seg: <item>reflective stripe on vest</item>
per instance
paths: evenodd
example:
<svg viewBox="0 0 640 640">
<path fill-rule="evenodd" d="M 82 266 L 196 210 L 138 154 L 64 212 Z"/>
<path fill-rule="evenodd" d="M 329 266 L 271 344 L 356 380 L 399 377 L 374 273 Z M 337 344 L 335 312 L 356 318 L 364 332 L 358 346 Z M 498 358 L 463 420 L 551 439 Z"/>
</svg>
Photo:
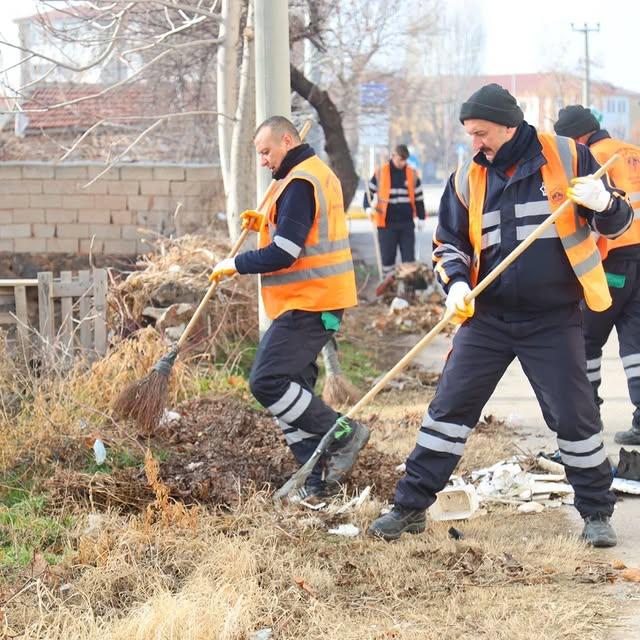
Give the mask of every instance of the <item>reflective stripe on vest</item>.
<svg viewBox="0 0 640 640">
<path fill-rule="evenodd" d="M 617 152 L 622 158 L 608 170 L 608 174 L 616 186 L 625 191 L 631 203 L 634 213 L 634 220 L 628 230 L 617 238 L 611 239 L 600 237 L 597 243 L 603 260 L 605 259 L 610 251 L 630 245 L 640 244 L 640 147 L 611 138 L 607 138 L 596 142 L 588 147 L 601 165 Z"/>
<path fill-rule="evenodd" d="M 566 254 L 574 272 L 582 286 L 586 303 L 592 310 L 601 311 L 611 306 L 611 299 L 597 246 L 589 225 L 578 213 L 576 206 L 571 206 L 556 221 L 556 228 Z M 482 245 L 482 217 L 486 192 L 487 169 L 470 160 L 463 164 L 457 171 L 454 180 L 455 190 L 461 202 L 469 210 L 469 237 L 474 253 L 470 271 L 471 286 L 477 285 Z M 574 141 L 560 136 L 538 133 L 538 137 L 543 148 L 543 154 L 547 162 L 540 169 L 550 208 L 554 212 L 565 200 L 565 193 L 571 179 L 576 175 L 577 165 L 577 155 Z"/>
<path fill-rule="evenodd" d="M 278 185 L 272 192 L 264 208 L 266 222 L 260 231 L 259 247 L 264 247 L 273 242 L 276 234 L 276 202 L 291 180 L 301 179 L 310 183 L 313 187 L 316 206 L 313 223 L 300 254 L 290 267 L 275 272 L 262 274 L 261 280 L 263 300 L 268 317 L 275 318 L 290 309 L 321 311 L 350 307 L 356 304 L 356 286 L 340 183 L 325 163 L 315 156 L 296 166 Z"/>
<path fill-rule="evenodd" d="M 376 219 L 376 226 L 385 228 L 387 211 L 391 192 L 391 168 L 390 163 L 386 163 L 376 174 L 378 186 L 377 192 Z M 412 214 L 415 219 L 417 213 L 415 199 L 415 172 L 408 164 L 405 168 L 405 177 L 410 205 L 412 209 Z"/>
</svg>

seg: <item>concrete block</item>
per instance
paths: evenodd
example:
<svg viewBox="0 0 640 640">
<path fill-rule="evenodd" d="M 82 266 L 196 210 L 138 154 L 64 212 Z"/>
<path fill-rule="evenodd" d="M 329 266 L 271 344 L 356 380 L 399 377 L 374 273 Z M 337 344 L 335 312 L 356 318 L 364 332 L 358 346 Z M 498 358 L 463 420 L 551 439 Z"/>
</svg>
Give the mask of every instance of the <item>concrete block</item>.
<svg viewBox="0 0 640 640">
<path fill-rule="evenodd" d="M 13 212 L 11 211 L 0 211 L 0 224 L 9 224 L 13 222 Z"/>
<path fill-rule="evenodd" d="M 0 181 L 18 179 L 22 179 L 23 176 L 22 171 L 22 166 L 6 166 L 0 165 Z"/>
<path fill-rule="evenodd" d="M 8 239 L 0 238 L 0 252 L 13 252 L 14 245 L 14 241 L 12 239 Z"/>
<path fill-rule="evenodd" d="M 220 178 L 220 171 L 218 167 L 204 166 L 202 167 L 187 167 L 185 176 L 187 182 L 196 181 L 214 181 Z"/>
<path fill-rule="evenodd" d="M 143 195 L 169 195 L 169 181 L 140 181 L 140 193 Z"/>
<path fill-rule="evenodd" d="M 77 193 L 82 194 L 108 194 L 108 188 L 111 183 L 110 181 L 105 181 L 99 180 L 85 187 L 86 181 L 82 181 L 77 183 Z"/>
<path fill-rule="evenodd" d="M 114 181 L 107 183 L 108 187 L 108 193 L 115 195 L 138 195 L 140 192 L 140 183 L 135 180 L 122 180 L 118 181 Z"/>
<path fill-rule="evenodd" d="M 79 179 L 88 177 L 88 171 L 87 166 L 77 165 L 73 165 L 67 166 L 63 165 L 59 165 L 55 167 L 55 171 L 54 173 L 56 178 L 64 179 L 66 180 L 75 178 Z"/>
<path fill-rule="evenodd" d="M 104 251 L 104 241 L 94 238 L 92 239 L 80 239 L 80 253 L 85 255 L 90 253 L 93 254 L 102 254 Z"/>
<path fill-rule="evenodd" d="M 111 223 L 115 225 L 125 225 L 132 224 L 134 217 L 133 212 L 129 211 L 111 211 Z"/>
<path fill-rule="evenodd" d="M 150 211 L 141 211 L 136 213 L 136 225 L 147 228 L 156 229 L 167 223 L 169 216 L 165 213 Z"/>
<path fill-rule="evenodd" d="M 0 209 L 25 209 L 31 206 L 40 206 L 38 205 L 30 205 L 30 197 L 38 197 L 40 196 L 26 195 L 7 195 L 0 198 Z"/>
<path fill-rule="evenodd" d="M 123 225 L 121 228 L 121 237 L 124 239 L 133 239 L 137 240 L 141 235 L 138 229 L 140 228 L 136 225 Z"/>
<path fill-rule="evenodd" d="M 127 240 L 122 239 L 118 240 L 105 240 L 104 245 L 104 254 L 136 255 L 137 244 L 136 240 Z"/>
<path fill-rule="evenodd" d="M 127 196 L 127 204 L 126 208 L 131 211 L 141 211 L 150 210 L 152 202 L 152 197 L 146 196 Z M 124 209 L 126 207 L 117 207 L 120 209 Z"/>
<path fill-rule="evenodd" d="M 96 200 L 99 198 L 103 198 L 107 196 L 95 196 L 87 194 L 88 195 L 62 195 L 62 207 L 68 209 L 84 209 L 97 208 L 104 209 L 109 207 L 100 206 L 96 206 Z"/>
<path fill-rule="evenodd" d="M 170 191 L 171 195 L 179 196 L 190 195 L 199 195 L 202 187 L 202 183 L 198 182 L 170 182 Z"/>
<path fill-rule="evenodd" d="M 120 168 L 121 178 L 124 180 L 149 180 L 153 179 L 153 169 L 150 167 L 122 166 Z"/>
<path fill-rule="evenodd" d="M 63 196 L 55 194 L 44 194 L 40 195 L 30 195 L 29 198 L 31 208 L 42 208 L 46 209 L 61 208 L 63 207 Z"/>
<path fill-rule="evenodd" d="M 46 240 L 43 238 L 21 238 L 14 240 L 14 251 L 18 253 L 43 253 L 47 251 Z"/>
<path fill-rule="evenodd" d="M 56 224 L 56 237 L 61 238 L 86 238 L 89 234 L 89 224 L 82 224 L 77 223 L 73 224 Z"/>
<path fill-rule="evenodd" d="M 127 201 L 128 197 L 134 197 L 136 196 L 114 195 L 95 195 L 95 202 L 93 206 L 97 209 L 122 210 L 127 208 Z"/>
<path fill-rule="evenodd" d="M 179 181 L 185 181 L 185 170 L 183 167 L 179 167 L 153 167 L 153 176 L 154 180 Z"/>
<path fill-rule="evenodd" d="M 17 209 L 13 211 L 14 215 L 14 222 L 27 223 L 45 223 L 45 209 Z"/>
<path fill-rule="evenodd" d="M 150 204 L 150 209 L 154 211 L 161 211 L 173 214 L 175 209 L 174 200 L 169 198 L 168 196 L 150 196 L 151 201 Z"/>
<path fill-rule="evenodd" d="M 79 244 L 78 239 L 64 238 L 65 239 L 57 238 L 50 238 L 46 240 L 46 251 L 56 253 L 78 253 Z"/>
<path fill-rule="evenodd" d="M 6 194 L 15 195 L 35 193 L 42 193 L 43 183 L 38 180 L 0 180 L 0 194 Z"/>
<path fill-rule="evenodd" d="M 119 239 L 121 236 L 121 227 L 116 225 L 106 224 L 90 224 L 89 227 L 89 235 L 93 236 L 94 234 L 97 238 L 104 239 Z"/>
<path fill-rule="evenodd" d="M 54 169 L 53 165 L 48 165 L 45 164 L 41 165 L 22 165 L 22 174 L 24 178 L 29 179 L 46 179 L 54 177 Z"/>
<path fill-rule="evenodd" d="M 48 223 L 64 223 L 69 224 L 77 222 L 78 215 L 77 211 L 58 208 L 49 209 L 48 207 L 45 211 L 45 221 Z"/>
<path fill-rule="evenodd" d="M 27 238 L 31 237 L 31 224 L 7 224 L 5 225 L 0 225 L 0 237 L 15 239 L 16 238 Z"/>
<path fill-rule="evenodd" d="M 111 220 L 111 213 L 109 210 L 87 209 L 82 209 L 78 211 L 78 222 L 81 223 L 110 224 Z"/>
<path fill-rule="evenodd" d="M 33 236 L 37 238 L 52 238 L 55 236 L 56 224 L 33 224 Z"/>
<path fill-rule="evenodd" d="M 119 180 L 120 178 L 120 169 L 117 167 L 111 167 L 106 173 L 99 178 L 96 182 L 104 180 L 104 181 Z M 91 165 L 87 166 L 88 178 L 92 179 L 104 171 L 107 165 Z"/>
</svg>

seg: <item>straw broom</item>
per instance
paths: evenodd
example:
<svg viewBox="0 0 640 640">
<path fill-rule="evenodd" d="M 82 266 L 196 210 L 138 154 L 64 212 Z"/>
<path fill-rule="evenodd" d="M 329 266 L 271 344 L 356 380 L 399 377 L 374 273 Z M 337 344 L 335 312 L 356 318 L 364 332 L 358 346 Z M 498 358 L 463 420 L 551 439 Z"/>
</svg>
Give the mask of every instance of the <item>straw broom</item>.
<svg viewBox="0 0 640 640">
<path fill-rule="evenodd" d="M 322 349 L 322 354 L 325 367 L 325 381 L 322 394 L 323 401 L 330 406 L 356 403 L 363 394 L 363 393 L 343 375 L 339 361 L 337 343 L 334 337 L 332 337 Z"/>
<path fill-rule="evenodd" d="M 163 414 L 168 395 L 169 379 L 175 362 L 208 302 L 215 292 L 220 279 L 216 279 L 211 284 L 205 295 L 175 346 L 156 363 L 145 377 L 131 384 L 122 391 L 113 404 L 113 412 L 119 417 L 133 419 L 143 433 L 151 434 L 158 425 Z M 235 257 L 250 231 L 247 227 L 240 235 L 228 255 L 229 258 Z M 278 183 L 273 179 L 259 206 L 258 211 L 262 210 Z M 311 120 L 307 120 L 300 132 L 300 139 L 304 140 L 311 126 Z"/>
</svg>

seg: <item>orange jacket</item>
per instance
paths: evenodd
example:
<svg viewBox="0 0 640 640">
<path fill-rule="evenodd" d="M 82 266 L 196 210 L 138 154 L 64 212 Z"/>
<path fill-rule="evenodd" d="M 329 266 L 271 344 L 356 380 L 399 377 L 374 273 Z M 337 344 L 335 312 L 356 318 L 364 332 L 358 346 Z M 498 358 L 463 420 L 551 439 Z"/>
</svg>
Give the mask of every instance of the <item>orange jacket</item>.
<svg viewBox="0 0 640 640">
<path fill-rule="evenodd" d="M 606 138 L 589 145 L 590 150 L 601 165 L 617 152 L 622 157 L 608 170 L 608 174 L 616 186 L 624 190 L 629 198 L 634 211 L 634 220 L 628 230 L 617 238 L 611 239 L 600 237 L 597 242 L 603 261 L 611 251 L 623 247 L 640 243 L 640 148 L 636 146 L 611 138 Z"/>
<path fill-rule="evenodd" d="M 295 179 L 305 179 L 313 186 L 316 205 L 314 220 L 300 255 L 290 267 L 274 272 L 262 274 L 261 281 L 262 298 L 268 318 L 275 319 L 289 310 L 324 311 L 347 308 L 357 305 L 356 285 L 340 182 L 328 166 L 315 155 L 303 161 L 292 169 L 289 174 L 275 185 L 264 207 L 265 221 L 260 231 L 258 244 L 261 249 L 272 242 L 276 230 L 277 200 L 289 183 Z"/>
<path fill-rule="evenodd" d="M 378 189 L 377 187 L 376 223 L 377 227 L 386 227 L 386 217 L 391 191 L 391 171 L 390 164 L 386 162 L 376 173 Z M 408 164 L 405 169 L 406 182 L 409 199 L 414 219 L 417 214 L 415 196 L 415 172 Z"/>
<path fill-rule="evenodd" d="M 578 213 L 575 206 L 570 206 L 556 222 L 556 228 L 566 254 L 577 278 L 582 286 L 587 305 L 595 311 L 602 311 L 608 308 L 612 302 L 600 256 L 594 237 L 588 224 Z M 555 211 L 565 200 L 565 194 L 571 179 L 577 174 L 577 158 L 575 142 L 571 139 L 544 133 L 537 133 L 543 148 L 543 154 L 547 162 L 540 169 L 551 210 Z M 462 202 L 467 204 L 469 213 L 469 235 L 474 254 L 471 262 L 470 276 L 472 287 L 477 284 L 480 265 L 480 255 L 482 246 L 482 217 L 486 191 L 486 168 L 474 162 L 469 162 L 467 175 L 456 175 L 456 190 Z"/>
</svg>

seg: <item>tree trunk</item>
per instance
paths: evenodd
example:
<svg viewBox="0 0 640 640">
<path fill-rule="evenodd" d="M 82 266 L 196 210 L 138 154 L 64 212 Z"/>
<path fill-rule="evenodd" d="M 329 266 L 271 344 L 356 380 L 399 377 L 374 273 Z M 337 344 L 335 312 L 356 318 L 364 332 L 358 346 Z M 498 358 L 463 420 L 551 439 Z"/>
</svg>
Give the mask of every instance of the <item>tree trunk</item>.
<svg viewBox="0 0 640 640">
<path fill-rule="evenodd" d="M 243 38 L 243 46 L 237 109 L 231 138 L 230 161 L 230 172 L 231 176 L 227 199 L 227 221 L 231 241 L 235 242 L 240 233 L 240 225 L 239 214 L 244 210 L 256 207 L 258 203 L 254 202 L 255 195 L 255 154 L 251 140 L 256 125 L 255 104 L 254 48 L 253 19 L 253 0 L 248 0 L 247 17 Z"/>
<path fill-rule="evenodd" d="M 359 178 L 355 170 L 353 159 L 344 132 L 341 115 L 327 92 L 321 89 L 307 78 L 299 69 L 292 65 L 290 66 L 292 89 L 313 106 L 317 114 L 326 139 L 325 150 L 329 158 L 330 165 L 340 181 L 342 186 L 345 209 L 349 206 L 355 194 Z"/>
</svg>

